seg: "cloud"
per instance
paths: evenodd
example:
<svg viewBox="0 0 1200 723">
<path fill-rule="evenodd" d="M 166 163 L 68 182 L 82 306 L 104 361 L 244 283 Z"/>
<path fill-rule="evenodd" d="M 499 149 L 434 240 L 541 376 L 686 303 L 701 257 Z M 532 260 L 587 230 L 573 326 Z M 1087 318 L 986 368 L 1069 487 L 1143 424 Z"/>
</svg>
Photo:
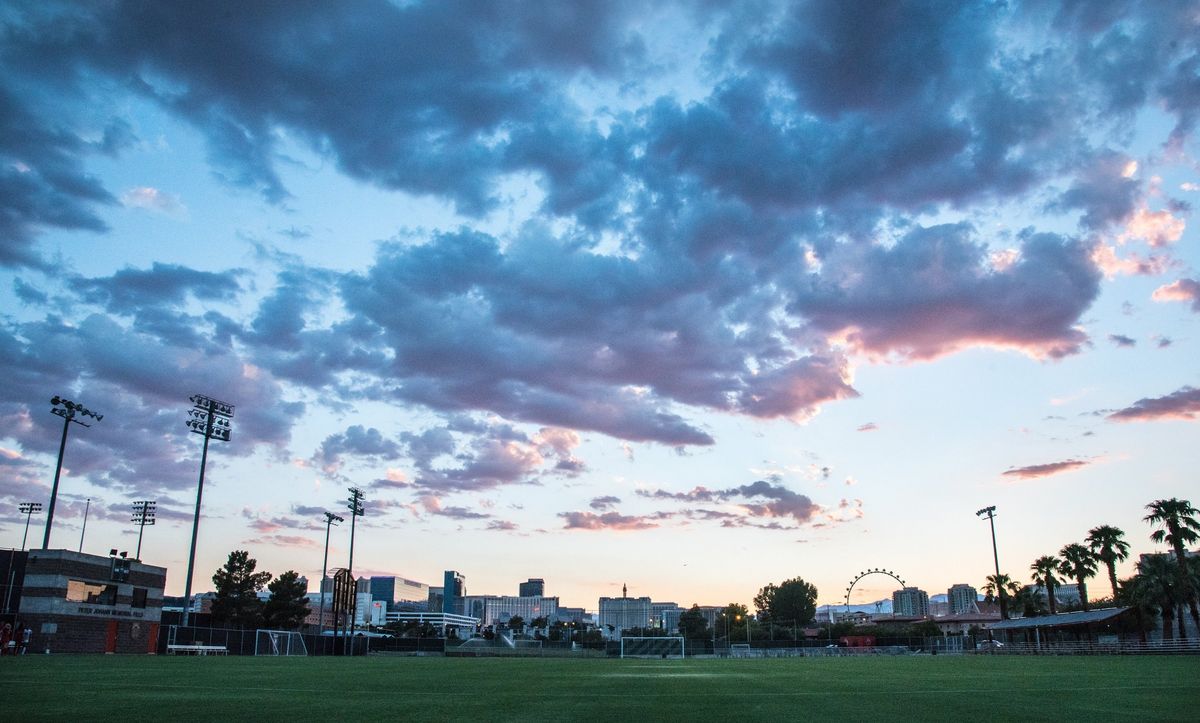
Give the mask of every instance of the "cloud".
<svg viewBox="0 0 1200 723">
<path fill-rule="evenodd" d="M 1158 302 L 1179 301 L 1190 303 L 1192 311 L 1200 312 L 1200 281 L 1188 278 L 1184 278 L 1159 287 L 1152 294 L 1153 300 Z"/>
<path fill-rule="evenodd" d="M 384 437 L 380 431 L 373 427 L 368 428 L 361 425 L 352 425 L 343 432 L 331 435 L 325 439 L 312 458 L 326 474 L 338 476 L 345 457 L 352 457 L 370 462 L 383 463 L 396 459 L 401 453 L 401 446 L 396 441 Z"/>
<path fill-rule="evenodd" d="M 1186 386 L 1163 397 L 1141 399 L 1129 406 L 1108 415 L 1109 420 L 1125 422 L 1138 421 L 1172 420 L 1195 420 L 1200 413 L 1200 389 Z"/>
<path fill-rule="evenodd" d="M 1017 262 L 1002 270 L 993 269 L 986 261 L 985 247 L 973 241 L 974 231 L 970 226 L 959 224 L 914 229 L 889 248 L 870 246 L 840 249 L 825 260 L 821 272 L 796 289 L 791 309 L 806 316 L 815 327 L 864 351 L 920 359 L 933 358 L 972 345 L 990 345 L 1016 348 L 1037 357 L 1060 357 L 1079 352 L 1087 337 L 1076 325 L 1099 292 L 1100 273 L 1091 260 L 1088 244 L 1050 234 L 1035 234 L 1024 237 Z"/>
<path fill-rule="evenodd" d="M 600 514 L 588 512 L 562 512 L 557 515 L 565 520 L 564 529 L 600 530 L 604 529 L 617 530 L 639 530 L 656 528 L 660 525 L 657 521 L 644 517 L 622 515 L 614 511 Z"/>
<path fill-rule="evenodd" d="M 1173 215 L 1170 210 L 1149 211 L 1145 208 L 1140 208 L 1133 214 L 1119 238 L 1123 242 L 1135 239 L 1143 240 L 1153 247 L 1165 247 L 1179 240 L 1186 228 L 1186 221 Z"/>
<path fill-rule="evenodd" d="M 1024 479 L 1034 479 L 1071 471 L 1078 469 L 1091 463 L 1085 460 L 1068 459 L 1063 461 L 1028 466 L 1010 469 L 1002 473 L 1002 476 Z"/>
<path fill-rule="evenodd" d="M 428 514 L 462 520 L 490 519 L 493 515 L 472 510 L 459 506 L 444 506 L 439 498 L 433 495 L 423 495 L 418 498 L 419 503 L 424 511 Z"/>
<path fill-rule="evenodd" d="M 621 498 L 611 495 L 594 497 L 589 504 L 589 506 L 596 510 L 606 510 L 621 502 Z"/>
<path fill-rule="evenodd" d="M 878 425 L 874 422 L 870 422 L 862 425 L 858 427 L 856 431 L 860 432 L 864 432 L 875 431 L 879 429 Z"/>
<path fill-rule="evenodd" d="M 760 480 L 748 485 L 720 490 L 698 486 L 687 492 L 671 492 L 663 489 L 637 490 L 640 497 L 693 502 L 731 502 L 737 504 L 747 517 L 789 518 L 796 526 L 807 523 L 822 512 L 822 508 L 805 495 L 795 492 L 780 484 Z"/>
<path fill-rule="evenodd" d="M 187 216 L 187 209 L 177 195 L 168 193 L 152 187 L 134 187 L 123 192 L 120 197 L 120 201 L 125 207 L 144 209 L 170 216 L 182 218 Z"/>
<path fill-rule="evenodd" d="M 1108 334 L 1108 340 L 1118 347 L 1134 347 L 1137 343 L 1136 339 L 1133 338 L 1126 335 L 1118 334 Z"/>
</svg>

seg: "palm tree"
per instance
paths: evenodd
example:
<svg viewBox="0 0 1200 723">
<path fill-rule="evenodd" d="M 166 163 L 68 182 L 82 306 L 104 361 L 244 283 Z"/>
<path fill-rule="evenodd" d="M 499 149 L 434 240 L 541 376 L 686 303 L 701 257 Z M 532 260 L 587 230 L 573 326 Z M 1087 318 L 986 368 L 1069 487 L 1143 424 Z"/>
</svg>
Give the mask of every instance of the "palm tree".
<svg viewBox="0 0 1200 723">
<path fill-rule="evenodd" d="M 1055 555 L 1045 555 L 1035 560 L 1030 569 L 1033 573 L 1032 578 L 1034 583 L 1043 587 L 1046 592 L 1050 615 L 1056 614 L 1056 589 L 1058 585 L 1058 581 L 1055 577 L 1061 562 Z"/>
<path fill-rule="evenodd" d="M 1127 559 L 1129 555 L 1129 545 L 1124 540 L 1124 532 L 1119 528 L 1108 525 L 1101 525 L 1090 530 L 1085 541 L 1092 551 L 1097 559 L 1106 566 L 1115 602 L 1118 592 L 1118 586 L 1116 574 L 1116 563 Z"/>
<path fill-rule="evenodd" d="M 1091 551 L 1083 545 L 1076 543 L 1070 543 L 1060 550 L 1061 560 L 1059 567 L 1060 573 L 1075 580 L 1077 584 L 1084 612 L 1089 610 L 1088 596 L 1086 584 L 1086 579 L 1095 575 L 1097 571 L 1095 564 L 1096 560 Z"/>
<path fill-rule="evenodd" d="M 1002 619 L 1008 619 L 1008 598 L 1013 597 L 1020 591 L 1021 586 L 1010 578 L 1007 574 L 1002 573 L 998 575 L 989 575 L 986 579 L 987 583 L 983 588 L 985 595 L 985 602 L 991 603 L 998 602 Z"/>
<path fill-rule="evenodd" d="M 1175 608 L 1181 601 L 1178 594 L 1176 566 L 1164 555 L 1149 555 L 1142 558 L 1137 565 L 1137 574 L 1131 581 L 1128 592 L 1132 603 L 1136 606 L 1159 612 L 1162 617 L 1162 636 L 1164 640 L 1172 639 L 1172 622 L 1175 618 Z"/>
<path fill-rule="evenodd" d="M 1146 506 L 1151 513 L 1145 517 L 1145 521 L 1160 527 L 1151 534 L 1152 541 L 1169 544 L 1175 553 L 1178 589 L 1182 600 L 1187 603 L 1196 628 L 1200 630 L 1200 608 L 1197 604 L 1197 594 L 1189 574 L 1184 545 L 1192 544 L 1200 539 L 1200 524 L 1195 517 L 1200 511 L 1193 507 L 1189 501 L 1172 498 L 1167 500 L 1157 500 Z M 1179 623 L 1182 638 L 1184 636 L 1184 628 L 1182 618 Z"/>
</svg>

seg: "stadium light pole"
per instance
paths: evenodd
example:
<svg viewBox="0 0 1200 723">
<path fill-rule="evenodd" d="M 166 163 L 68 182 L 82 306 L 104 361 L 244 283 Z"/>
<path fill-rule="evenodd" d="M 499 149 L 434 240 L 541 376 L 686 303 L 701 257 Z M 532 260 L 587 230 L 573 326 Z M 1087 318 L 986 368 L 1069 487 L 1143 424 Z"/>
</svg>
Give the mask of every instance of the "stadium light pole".
<svg viewBox="0 0 1200 723">
<path fill-rule="evenodd" d="M 1000 570 L 998 562 L 998 553 L 995 534 L 994 520 L 996 507 L 993 505 L 976 511 L 977 517 L 988 519 L 990 525 L 995 571 L 995 581 L 1002 610 L 1002 617 L 1007 617 L 1006 613 L 1007 609 L 1006 592 L 1001 584 L 1000 575 Z"/>
<path fill-rule="evenodd" d="M 181 622 L 182 626 L 188 627 L 197 537 L 208 448 L 210 439 L 229 441 L 231 432 L 231 419 L 234 413 L 234 406 L 202 395 L 197 394 L 189 397 L 194 406 L 190 411 L 186 425 L 192 432 L 203 435 L 202 454 L 199 477 L 185 588 L 183 611 Z"/>
<path fill-rule="evenodd" d="M 143 500 L 132 503 L 133 512 L 132 513 L 131 522 L 139 526 L 138 541 L 135 557 L 136 560 L 140 561 L 140 551 L 144 529 L 146 525 L 155 526 L 156 506 L 156 501 Z"/>
<path fill-rule="evenodd" d="M 65 450 L 69 427 L 72 422 L 88 428 L 90 424 L 77 419 L 76 415 L 83 417 L 91 417 L 98 421 L 102 420 L 104 414 L 98 414 L 87 409 L 83 405 L 61 398 L 56 395 L 50 400 L 53 407 L 51 412 L 64 419 L 63 427 L 56 467 L 47 514 L 47 520 L 42 549 L 48 549 Z"/>
<path fill-rule="evenodd" d="M 357 583 L 353 576 L 353 562 L 355 527 L 356 518 L 364 514 L 363 500 L 364 494 L 361 489 L 354 487 L 348 488 L 350 495 L 347 499 L 347 507 L 351 514 L 351 538 L 349 552 L 348 572 L 353 589 L 354 601 L 354 612 L 351 616 L 350 629 L 350 638 L 352 647 L 355 628 L 357 607 Z M 350 652 L 353 654 L 353 647 Z"/>
<path fill-rule="evenodd" d="M 325 593 L 324 589 L 327 572 L 327 566 L 330 532 L 330 528 L 337 522 L 343 522 L 345 518 L 327 511 L 324 514 L 326 519 L 327 531 L 325 543 L 322 573 L 319 589 L 320 601 L 318 623 L 320 633 L 323 635 L 324 629 L 324 619 L 323 614 L 325 602 Z"/>
<path fill-rule="evenodd" d="M 24 502 L 19 504 L 19 508 L 20 512 L 26 515 L 27 519 L 23 537 L 21 550 L 24 551 L 26 547 L 27 539 L 31 516 L 36 513 L 40 512 L 43 504 L 35 502 Z"/>
<path fill-rule="evenodd" d="M 78 551 L 81 553 L 86 531 L 86 526 L 90 511 L 90 498 L 88 496 L 85 507 L 85 514 L 83 521 Z"/>
</svg>

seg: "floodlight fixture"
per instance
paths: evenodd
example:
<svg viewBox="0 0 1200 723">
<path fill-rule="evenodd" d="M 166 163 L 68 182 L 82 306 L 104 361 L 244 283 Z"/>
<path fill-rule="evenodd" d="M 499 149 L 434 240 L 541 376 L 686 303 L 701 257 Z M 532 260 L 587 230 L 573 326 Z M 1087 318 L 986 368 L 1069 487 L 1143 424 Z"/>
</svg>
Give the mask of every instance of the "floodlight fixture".
<svg viewBox="0 0 1200 723">
<path fill-rule="evenodd" d="M 104 416 L 86 408 L 81 404 L 60 397 L 56 395 L 50 400 L 52 405 L 51 413 L 64 418 L 63 428 L 53 484 L 47 512 L 47 518 L 42 549 L 48 549 L 63 461 L 68 430 L 72 422 L 87 427 L 91 426 L 79 417 L 90 417 L 99 422 Z"/>
<path fill-rule="evenodd" d="M 137 551 L 135 553 L 135 559 L 141 560 L 140 551 L 144 529 L 146 525 L 153 526 L 156 522 L 156 501 L 146 500 L 132 502 L 132 507 L 133 511 L 131 517 L 131 522 L 139 526 Z"/>
<path fill-rule="evenodd" d="M 189 418 L 184 424 L 194 433 L 200 434 L 203 438 L 202 454 L 199 477 L 185 588 L 185 597 L 184 608 L 181 622 L 184 626 L 188 626 L 190 609 L 192 580 L 194 568 L 198 529 L 209 440 L 229 441 L 231 433 L 231 419 L 234 413 L 234 405 L 199 394 L 195 394 L 188 398 L 194 406 L 188 413 Z"/>
<path fill-rule="evenodd" d="M 24 502 L 19 504 L 19 509 L 21 513 L 26 515 L 27 518 L 21 548 L 24 552 L 26 545 L 28 532 L 31 516 L 36 513 L 40 512 L 42 508 L 42 504 L 37 502 Z"/>
</svg>

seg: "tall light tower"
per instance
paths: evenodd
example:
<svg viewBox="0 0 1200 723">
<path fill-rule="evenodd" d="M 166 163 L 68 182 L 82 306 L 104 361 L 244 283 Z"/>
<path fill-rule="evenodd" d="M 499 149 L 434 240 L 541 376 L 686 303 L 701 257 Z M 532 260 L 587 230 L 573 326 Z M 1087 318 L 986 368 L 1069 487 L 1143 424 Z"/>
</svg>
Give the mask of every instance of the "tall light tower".
<svg viewBox="0 0 1200 723">
<path fill-rule="evenodd" d="M 51 411 L 64 419 L 64 423 L 53 484 L 47 514 L 47 519 L 42 549 L 48 549 L 64 455 L 69 426 L 73 422 L 87 428 L 91 425 L 76 418 L 77 415 L 83 417 L 92 417 L 97 421 L 102 420 L 103 416 L 85 408 L 80 404 L 55 396 L 51 400 L 53 407 Z"/>
<path fill-rule="evenodd" d="M 19 509 L 21 513 L 26 514 L 27 519 L 21 548 L 24 552 L 26 545 L 31 515 L 41 511 L 42 507 L 42 503 L 30 502 L 19 503 Z"/>
<path fill-rule="evenodd" d="M 326 519 L 327 530 L 323 561 L 322 575 L 319 589 L 320 601 L 318 623 L 320 631 L 323 635 L 324 629 L 323 619 L 323 614 L 325 603 L 325 593 L 324 589 L 327 572 L 327 566 L 330 532 L 330 528 L 337 522 L 343 522 L 344 518 L 331 512 L 325 511 L 324 515 Z"/>
<path fill-rule="evenodd" d="M 133 510 L 131 522 L 139 526 L 137 549 L 135 555 L 135 559 L 140 561 L 140 551 L 144 529 L 146 525 L 155 526 L 156 506 L 156 501 L 145 501 L 135 501 L 132 505 Z"/>
<path fill-rule="evenodd" d="M 355 527 L 356 518 L 364 514 L 363 500 L 364 494 L 361 489 L 354 487 L 348 488 L 350 495 L 346 502 L 351 514 L 351 537 L 349 555 L 348 571 L 350 575 L 351 583 L 354 587 L 355 612 L 357 607 L 357 584 L 353 576 L 353 562 Z M 350 632 L 350 640 L 353 641 L 356 613 L 351 615 Z"/>
<path fill-rule="evenodd" d="M 978 517 L 988 519 L 990 524 L 995 570 L 995 581 L 1001 606 L 1002 613 L 1002 617 L 1007 618 L 1007 612 L 1006 592 L 1003 585 L 1001 585 L 1000 570 L 998 563 L 998 554 L 996 542 L 994 522 L 996 508 L 994 505 L 978 510 L 976 513 Z"/>
<path fill-rule="evenodd" d="M 192 432 L 203 435 L 203 444 L 196 503 L 185 587 L 183 613 L 181 622 L 183 626 L 188 626 L 191 600 L 191 591 L 205 471 L 209 440 L 229 441 L 231 432 L 231 421 L 235 406 L 198 394 L 189 398 L 194 406 L 189 412 L 189 418 L 186 423 Z"/>
</svg>

